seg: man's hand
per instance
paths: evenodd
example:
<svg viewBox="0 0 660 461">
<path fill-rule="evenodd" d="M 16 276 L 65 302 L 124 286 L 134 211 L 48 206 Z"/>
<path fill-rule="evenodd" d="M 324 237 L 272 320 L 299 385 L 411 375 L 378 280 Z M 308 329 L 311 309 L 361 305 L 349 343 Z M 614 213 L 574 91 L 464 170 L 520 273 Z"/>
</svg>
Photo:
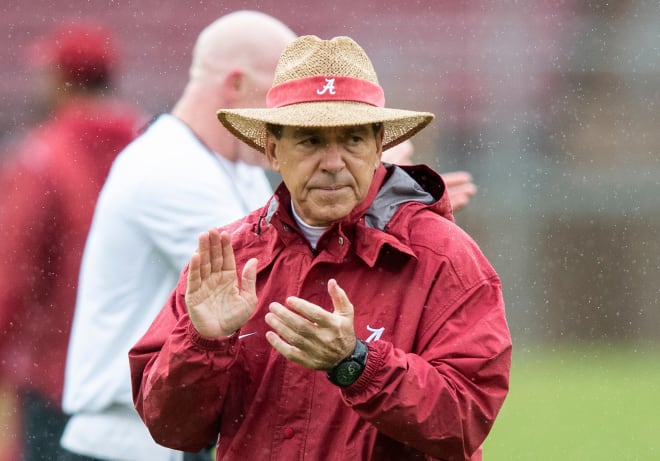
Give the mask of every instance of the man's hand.
<svg viewBox="0 0 660 461">
<path fill-rule="evenodd" d="M 200 234 L 197 251 L 190 260 L 185 299 L 191 321 L 196 330 L 203 336 L 213 338 L 225 337 L 231 335 L 246 323 L 255 309 L 257 301 L 256 290 L 256 272 L 257 260 L 253 258 L 246 263 L 243 269 L 241 283 L 239 287 L 234 255 L 230 237 L 227 232 L 219 233 L 216 229 Z"/>
<path fill-rule="evenodd" d="M 328 283 L 328 289 L 335 311 L 331 313 L 322 308 L 303 299 L 291 296 L 286 299 L 286 306 L 276 302 L 270 303 L 270 311 L 265 317 L 267 324 L 274 330 L 266 333 L 267 340 L 277 351 L 290 360 L 311 369 L 328 370 L 352 353 L 356 345 L 356 338 L 353 325 L 354 313 L 353 307 L 344 290 L 340 288 L 335 280 L 331 279 Z"/>
<path fill-rule="evenodd" d="M 455 171 L 457 172 L 441 173 L 441 175 L 447 187 L 447 192 L 454 212 L 458 211 L 465 207 L 477 192 L 477 186 L 473 183 L 473 179 L 470 173 L 463 171 Z"/>
</svg>

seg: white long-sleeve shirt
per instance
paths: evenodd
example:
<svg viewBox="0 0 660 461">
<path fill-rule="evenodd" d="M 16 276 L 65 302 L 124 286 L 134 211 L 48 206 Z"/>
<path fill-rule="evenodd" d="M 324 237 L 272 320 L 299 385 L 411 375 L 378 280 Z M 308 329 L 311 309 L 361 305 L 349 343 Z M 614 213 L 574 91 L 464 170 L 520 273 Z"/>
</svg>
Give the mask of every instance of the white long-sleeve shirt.
<svg viewBox="0 0 660 461">
<path fill-rule="evenodd" d="M 63 406 L 65 412 L 73 415 L 62 438 L 62 445 L 71 451 L 103 459 L 136 461 L 160 459 L 177 459 L 180 455 L 154 443 L 133 407 L 127 352 L 147 329 L 176 285 L 180 272 L 196 248 L 198 235 L 203 231 L 232 222 L 265 203 L 272 191 L 262 168 L 227 161 L 208 150 L 181 121 L 170 115 L 162 115 L 117 157 L 99 198 L 83 256 L 76 306 L 66 366 Z"/>
</svg>

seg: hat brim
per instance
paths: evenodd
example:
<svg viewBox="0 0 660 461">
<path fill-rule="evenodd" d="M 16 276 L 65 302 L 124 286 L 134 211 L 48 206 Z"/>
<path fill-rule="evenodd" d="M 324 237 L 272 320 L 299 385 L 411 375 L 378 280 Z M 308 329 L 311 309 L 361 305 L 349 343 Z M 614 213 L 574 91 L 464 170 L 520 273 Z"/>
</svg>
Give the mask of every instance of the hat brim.
<svg viewBox="0 0 660 461">
<path fill-rule="evenodd" d="M 217 113 L 218 119 L 229 131 L 242 141 L 261 152 L 265 152 L 266 136 L 266 124 L 302 127 L 331 127 L 361 125 L 380 123 L 384 125 L 383 151 L 408 139 L 429 124 L 434 117 L 432 113 L 376 107 L 362 103 L 349 101 L 325 101 L 323 102 L 306 102 L 277 108 L 245 109 L 220 109 Z"/>
</svg>

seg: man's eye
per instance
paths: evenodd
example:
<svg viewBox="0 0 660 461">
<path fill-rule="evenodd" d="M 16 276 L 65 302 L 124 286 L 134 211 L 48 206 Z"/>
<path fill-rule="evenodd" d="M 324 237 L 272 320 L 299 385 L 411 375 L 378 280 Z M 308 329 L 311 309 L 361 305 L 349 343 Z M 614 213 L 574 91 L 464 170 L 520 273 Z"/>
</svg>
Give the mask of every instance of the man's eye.
<svg viewBox="0 0 660 461">
<path fill-rule="evenodd" d="M 301 140 L 300 143 L 304 145 L 315 146 L 313 145 L 318 145 L 320 142 L 319 138 L 315 137 L 310 137 Z"/>
</svg>

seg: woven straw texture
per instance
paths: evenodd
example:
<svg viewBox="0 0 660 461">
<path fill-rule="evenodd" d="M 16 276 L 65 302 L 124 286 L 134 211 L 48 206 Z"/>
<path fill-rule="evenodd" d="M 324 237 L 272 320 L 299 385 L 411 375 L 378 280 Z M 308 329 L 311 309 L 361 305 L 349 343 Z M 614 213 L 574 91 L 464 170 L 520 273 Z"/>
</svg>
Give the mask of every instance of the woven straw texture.
<svg viewBox="0 0 660 461">
<path fill-rule="evenodd" d="M 314 76 L 330 75 L 341 76 L 349 76 L 366 80 L 373 83 L 378 84 L 377 76 L 370 60 L 362 48 L 349 37 L 337 37 L 331 40 L 323 41 L 314 36 L 303 36 L 296 40 L 282 53 L 276 69 L 273 86 L 291 80 Z"/>
<path fill-rule="evenodd" d="M 239 139 L 258 150 L 264 152 L 266 137 L 265 123 L 269 123 L 288 126 L 307 127 L 331 127 L 370 124 L 378 122 L 383 123 L 385 131 L 383 143 L 383 150 L 391 147 L 411 137 L 431 122 L 434 114 L 428 113 L 378 107 L 354 101 L 319 101 L 298 103 L 276 108 L 240 109 L 220 109 L 217 114 L 222 124 Z M 378 79 L 372 64 L 365 52 L 356 42 L 347 37 L 336 37 L 330 40 L 322 40 L 315 36 L 302 36 L 292 42 L 282 54 L 276 69 L 273 86 L 286 82 L 313 76 L 343 76 L 362 79 L 378 85 Z"/>
</svg>

